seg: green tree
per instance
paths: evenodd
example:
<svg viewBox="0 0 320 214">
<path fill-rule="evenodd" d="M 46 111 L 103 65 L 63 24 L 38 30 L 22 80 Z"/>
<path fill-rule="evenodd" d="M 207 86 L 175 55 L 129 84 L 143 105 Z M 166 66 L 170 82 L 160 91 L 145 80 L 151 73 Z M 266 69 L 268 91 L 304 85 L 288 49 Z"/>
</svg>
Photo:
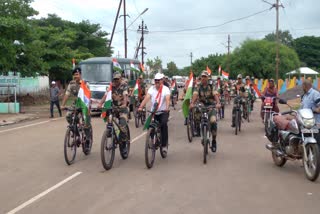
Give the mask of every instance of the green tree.
<svg viewBox="0 0 320 214">
<path fill-rule="evenodd" d="M 287 30 L 283 31 L 279 30 L 279 41 L 280 43 L 285 45 L 289 47 L 292 47 L 293 45 L 293 38 L 289 31 Z M 276 42 L 276 34 L 274 33 L 269 33 L 271 34 L 267 34 L 264 39 L 265 40 L 273 42 Z"/>
<path fill-rule="evenodd" d="M 5 72 L 9 70 L 16 71 L 18 69 L 19 59 L 21 63 L 21 61 L 27 53 L 22 52 L 26 50 L 29 51 L 31 47 L 26 47 L 27 44 L 26 41 L 30 36 L 32 30 L 30 25 L 28 25 L 28 18 L 34 15 L 39 14 L 30 6 L 31 0 L 2 0 L 0 4 L 0 30 L 1 34 L 0 41 L 0 71 Z"/>
<path fill-rule="evenodd" d="M 315 69 L 320 67 L 320 37 L 310 36 L 303 36 L 305 37 L 301 37 L 294 40 L 294 47 L 302 63 L 302 66 L 306 66 L 311 67 Z"/>
<path fill-rule="evenodd" d="M 242 46 L 235 49 L 231 56 L 231 62 L 230 66 L 231 70 L 230 74 L 231 78 L 236 78 L 237 74 L 242 73 L 240 74 L 246 75 L 253 76 L 257 78 L 275 78 L 275 66 L 276 46 L 276 42 L 271 42 L 264 40 L 250 40 L 250 39 L 243 42 Z M 284 45 L 280 45 L 279 50 L 280 61 L 279 66 L 279 78 L 284 78 L 286 73 L 297 68 L 300 63 L 297 53 L 292 49 Z"/>
<path fill-rule="evenodd" d="M 179 71 L 176 65 L 172 60 L 171 62 L 167 63 L 167 69 L 162 72 L 167 76 L 171 77 L 175 75 L 178 75 L 179 73 Z"/>
<path fill-rule="evenodd" d="M 162 71 L 162 60 L 157 56 L 156 58 L 152 59 L 147 59 L 146 65 L 149 66 L 151 73 L 155 73 L 161 71 Z"/>
</svg>

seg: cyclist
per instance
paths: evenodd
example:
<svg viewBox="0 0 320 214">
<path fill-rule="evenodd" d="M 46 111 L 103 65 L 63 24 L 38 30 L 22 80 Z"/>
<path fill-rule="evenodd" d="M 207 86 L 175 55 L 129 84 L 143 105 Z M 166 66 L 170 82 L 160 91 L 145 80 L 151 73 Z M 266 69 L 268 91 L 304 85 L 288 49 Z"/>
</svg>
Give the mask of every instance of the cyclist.
<svg viewBox="0 0 320 214">
<path fill-rule="evenodd" d="M 262 119 L 264 119 L 264 115 L 263 111 L 264 107 L 264 98 L 267 97 L 278 97 L 278 92 L 276 87 L 275 86 L 274 81 L 273 79 L 269 79 L 268 82 L 268 87 L 266 87 L 264 91 L 261 95 L 262 102 L 261 107 L 261 112 L 260 114 Z M 279 113 L 279 108 L 277 104 L 276 100 L 274 100 L 274 103 L 272 111 Z"/>
<path fill-rule="evenodd" d="M 128 129 L 127 131 L 128 110 L 127 106 L 128 100 L 128 86 L 126 82 L 122 80 L 121 74 L 119 72 L 115 72 L 113 75 L 112 88 L 112 103 L 113 107 L 119 108 L 119 124 L 120 134 L 119 136 L 120 142 L 124 142 L 128 140 Z M 101 108 L 106 100 L 107 92 L 106 92 L 104 96 L 102 98 L 99 104 L 100 109 Z"/>
<path fill-rule="evenodd" d="M 198 89 L 193 92 L 192 102 L 190 104 L 190 109 L 192 110 L 197 99 L 206 106 L 213 105 L 216 101 L 216 108 L 220 108 L 221 106 L 218 95 L 218 92 L 209 84 L 208 79 L 209 75 L 207 71 L 203 70 L 201 74 L 201 82 L 198 88 Z M 216 142 L 217 130 L 216 112 L 213 108 L 209 113 L 209 118 L 211 127 L 212 139 L 212 143 L 211 148 L 212 152 L 216 152 L 217 148 L 217 140 Z M 199 119 L 199 117 L 195 117 L 195 120 Z"/>
<path fill-rule="evenodd" d="M 81 68 L 75 68 L 72 73 L 73 77 L 73 79 L 69 84 L 66 90 L 62 103 L 61 109 L 66 109 L 65 104 L 69 97 L 71 97 L 73 102 L 72 101 L 72 106 L 75 107 L 77 98 L 81 83 L 83 81 L 81 75 Z M 89 148 L 90 144 L 91 136 L 91 130 L 90 132 L 91 126 L 91 121 L 90 110 L 88 115 L 83 115 L 85 116 L 84 125 L 84 129 L 86 141 L 87 148 Z M 66 115 L 66 119 L 69 124 L 73 123 L 72 122 L 72 114 L 73 113 L 69 112 Z M 88 88 L 89 88 L 89 84 L 86 84 Z"/>
<path fill-rule="evenodd" d="M 243 106 L 243 112 L 246 111 L 246 103 L 244 99 L 246 95 L 245 94 L 245 86 L 243 82 L 242 81 L 242 75 L 240 74 L 238 74 L 237 78 L 237 82 L 235 84 L 234 89 L 235 89 L 234 93 L 235 95 L 239 95 L 242 99 L 241 98 L 241 103 Z M 235 127 L 236 108 L 236 101 L 235 99 L 232 113 L 232 123 L 231 127 Z M 243 114 L 245 119 L 245 114 Z"/>
<path fill-rule="evenodd" d="M 175 94 L 178 100 L 179 94 L 179 92 L 176 84 L 176 80 L 174 79 L 172 79 L 171 90 L 171 94 L 172 104 L 174 101 L 174 96 Z M 177 99 L 174 104 L 176 105 L 177 101 Z"/>
<path fill-rule="evenodd" d="M 148 101 L 151 100 L 152 104 L 152 108 L 151 111 L 157 110 L 155 111 L 160 112 L 155 114 L 155 120 L 159 121 L 161 129 L 161 141 L 163 149 L 166 150 L 166 148 L 168 144 L 168 126 L 167 124 L 169 116 L 170 96 L 170 91 L 168 87 L 163 84 L 163 74 L 161 73 L 157 73 L 154 78 L 154 85 L 150 87 L 145 97 L 145 98 L 140 105 L 138 110 L 141 111 Z"/>
</svg>

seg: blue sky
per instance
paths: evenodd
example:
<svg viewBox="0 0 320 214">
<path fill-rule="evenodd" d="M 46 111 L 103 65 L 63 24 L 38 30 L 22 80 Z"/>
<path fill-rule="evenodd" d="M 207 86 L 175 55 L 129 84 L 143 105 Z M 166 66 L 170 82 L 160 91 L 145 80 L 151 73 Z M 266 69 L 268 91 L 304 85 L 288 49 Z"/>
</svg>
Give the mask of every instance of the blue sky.
<svg viewBox="0 0 320 214">
<path fill-rule="evenodd" d="M 146 54 L 145 58 L 152 58 L 159 56 L 163 62 L 163 68 L 169 61 L 174 61 L 180 68 L 190 65 L 190 53 L 193 52 L 193 60 L 203 57 L 213 53 L 224 53 L 228 50 L 226 49 L 228 33 L 231 37 L 231 50 L 238 46 L 247 38 L 258 39 L 262 38 L 267 34 L 275 30 L 275 9 L 270 10 L 260 14 L 243 20 L 237 21 L 218 27 L 205 29 L 194 31 L 187 31 L 178 33 L 160 32 L 158 31 L 170 31 L 207 26 L 218 25 L 228 21 L 247 16 L 270 8 L 269 5 L 260 0 L 201 0 L 197 1 L 191 0 L 126 0 L 127 12 L 130 16 L 127 20 L 127 26 L 146 8 L 149 8 L 147 12 L 136 21 L 128 30 L 128 57 L 133 57 L 136 45 L 139 40 L 140 36 L 136 31 L 143 18 L 150 32 L 145 38 Z M 77 22 L 84 20 L 88 20 L 93 23 L 99 23 L 105 31 L 111 33 L 115 17 L 119 2 L 119 0 L 34 0 L 31 6 L 39 12 L 39 17 L 46 17 L 48 13 L 54 13 L 66 20 Z M 280 29 L 290 31 L 294 38 L 306 35 L 311 35 L 320 36 L 320 15 L 319 11 L 320 5 L 320 0 L 282 0 L 281 2 L 285 8 L 280 10 Z M 121 31 L 114 35 L 113 44 L 116 55 L 124 56 L 124 51 L 123 18 L 119 18 L 116 31 Z M 123 15 L 123 10 L 119 13 Z"/>
</svg>

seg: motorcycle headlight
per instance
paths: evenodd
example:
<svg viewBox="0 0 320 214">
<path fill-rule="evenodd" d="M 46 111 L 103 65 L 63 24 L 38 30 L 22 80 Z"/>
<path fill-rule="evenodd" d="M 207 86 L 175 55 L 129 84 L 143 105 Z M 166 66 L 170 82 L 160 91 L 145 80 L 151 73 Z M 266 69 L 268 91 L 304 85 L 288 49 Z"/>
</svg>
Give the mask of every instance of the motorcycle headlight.
<svg viewBox="0 0 320 214">
<path fill-rule="evenodd" d="M 303 123 L 303 125 L 306 126 L 304 127 L 309 129 L 312 128 L 314 125 L 315 127 L 315 119 L 314 118 L 310 118 L 308 119 L 304 118 L 302 119 Z"/>
</svg>

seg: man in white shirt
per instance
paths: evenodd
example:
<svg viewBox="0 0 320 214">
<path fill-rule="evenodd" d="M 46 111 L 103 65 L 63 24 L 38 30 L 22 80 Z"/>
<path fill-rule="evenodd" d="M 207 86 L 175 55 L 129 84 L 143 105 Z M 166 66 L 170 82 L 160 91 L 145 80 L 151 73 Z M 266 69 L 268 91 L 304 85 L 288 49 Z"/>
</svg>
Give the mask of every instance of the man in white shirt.
<svg viewBox="0 0 320 214">
<path fill-rule="evenodd" d="M 156 109 L 157 114 L 156 112 L 155 116 L 155 120 L 159 121 L 161 128 L 161 139 L 162 145 L 165 149 L 166 148 L 168 143 L 168 128 L 167 124 L 169 116 L 170 96 L 170 92 L 169 88 L 164 85 L 163 84 L 163 77 L 164 75 L 158 72 L 155 76 L 154 80 L 155 84 L 149 88 L 147 94 L 144 99 L 140 105 L 138 110 L 141 111 L 146 104 L 150 99 L 152 104 L 151 111 L 153 111 Z"/>
</svg>

